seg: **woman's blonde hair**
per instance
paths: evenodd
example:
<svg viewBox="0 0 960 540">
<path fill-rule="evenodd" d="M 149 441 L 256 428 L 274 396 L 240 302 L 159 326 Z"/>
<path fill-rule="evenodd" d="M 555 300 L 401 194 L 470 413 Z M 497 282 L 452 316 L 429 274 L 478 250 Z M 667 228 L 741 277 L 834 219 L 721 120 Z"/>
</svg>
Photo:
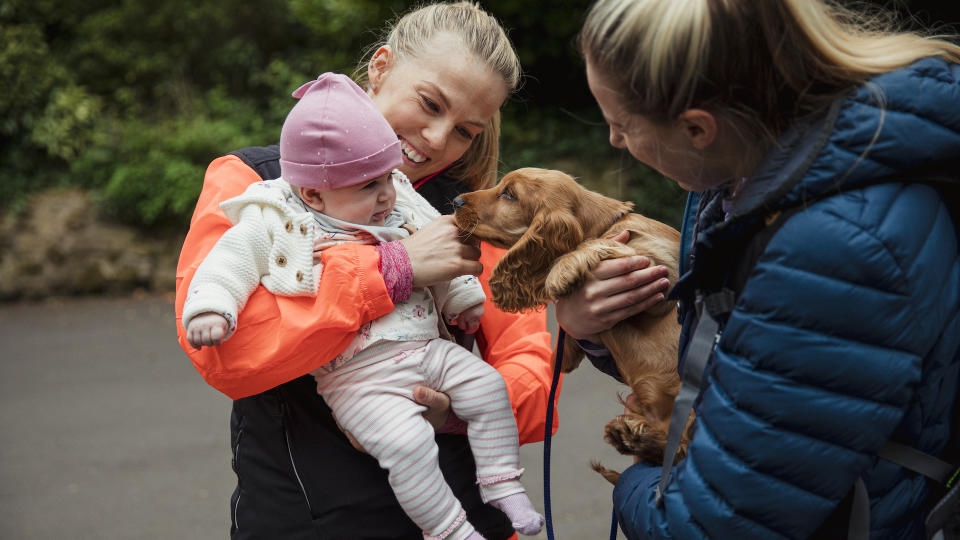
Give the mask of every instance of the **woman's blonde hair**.
<svg viewBox="0 0 960 540">
<path fill-rule="evenodd" d="M 387 26 L 383 38 L 372 46 L 355 72 L 354 77 L 361 86 L 368 86 L 367 66 L 373 53 L 384 45 L 389 45 L 400 59 L 406 56 L 415 57 L 427 53 L 435 37 L 444 34 L 457 36 L 467 49 L 490 67 L 492 71 L 502 77 L 508 94 L 516 90 L 521 78 L 521 67 L 516 52 L 499 22 L 473 2 L 461 2 L 428 4 L 412 10 Z M 493 186 L 496 182 L 499 157 L 500 111 L 494 114 L 481 134 L 477 136 L 462 157 L 445 172 L 464 182 L 470 189 L 482 189 Z"/>
<path fill-rule="evenodd" d="M 944 39 L 896 30 L 890 17 L 860 13 L 820 0 L 598 0 L 589 10 L 579 38 L 580 49 L 586 60 L 612 81 L 630 111 L 660 122 L 669 122 L 689 108 L 703 108 L 727 120 L 742 139 L 755 141 L 756 148 L 768 145 L 798 116 L 827 108 L 833 101 L 873 76 L 898 69 L 926 56 L 938 56 L 952 62 L 960 62 L 960 47 Z"/>
</svg>

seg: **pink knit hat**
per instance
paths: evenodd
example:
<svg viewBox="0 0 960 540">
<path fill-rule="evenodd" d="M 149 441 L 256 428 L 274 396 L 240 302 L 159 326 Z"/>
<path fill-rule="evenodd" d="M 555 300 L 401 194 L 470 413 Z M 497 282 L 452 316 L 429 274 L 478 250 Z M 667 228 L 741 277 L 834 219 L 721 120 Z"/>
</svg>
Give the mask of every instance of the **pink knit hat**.
<svg viewBox="0 0 960 540">
<path fill-rule="evenodd" d="M 312 188 L 329 189 L 344 187 L 375 178 L 391 171 L 402 163 L 400 143 L 392 128 L 366 93 L 346 75 L 325 72 L 316 79 L 303 85 L 291 94 L 300 100 L 289 113 L 283 125 L 280 140 L 280 164 L 282 178 L 293 185 Z"/>
</svg>

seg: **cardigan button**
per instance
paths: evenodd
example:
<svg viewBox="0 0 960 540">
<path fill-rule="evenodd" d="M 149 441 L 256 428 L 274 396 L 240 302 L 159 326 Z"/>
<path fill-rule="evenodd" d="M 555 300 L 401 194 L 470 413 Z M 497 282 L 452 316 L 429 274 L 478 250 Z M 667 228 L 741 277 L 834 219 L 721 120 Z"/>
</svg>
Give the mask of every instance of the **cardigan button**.
<svg viewBox="0 0 960 540">
<path fill-rule="evenodd" d="M 298 282 L 302 281 L 303 277 L 303 272 L 299 270 L 298 270 L 295 277 Z"/>
<path fill-rule="evenodd" d="M 276 264 L 281 267 L 285 266 L 287 262 L 286 256 L 280 255 L 276 257 Z"/>
<path fill-rule="evenodd" d="M 286 232 L 291 232 L 293 229 L 293 225 L 291 221 L 287 221 L 285 224 L 285 228 Z"/>
<path fill-rule="evenodd" d="M 308 231 L 308 228 L 306 224 L 300 224 L 300 231 L 302 235 L 306 235 Z"/>
</svg>

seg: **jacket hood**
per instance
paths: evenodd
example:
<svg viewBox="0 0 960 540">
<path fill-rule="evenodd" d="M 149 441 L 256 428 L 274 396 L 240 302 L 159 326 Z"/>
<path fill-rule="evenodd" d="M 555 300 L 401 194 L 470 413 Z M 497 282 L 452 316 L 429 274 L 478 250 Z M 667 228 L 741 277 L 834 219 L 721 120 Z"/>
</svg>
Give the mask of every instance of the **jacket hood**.
<svg viewBox="0 0 960 540">
<path fill-rule="evenodd" d="M 732 214 L 738 216 L 770 211 L 789 206 L 831 191 L 854 189 L 869 182 L 913 168 L 960 156 L 960 66 L 937 58 L 925 58 L 899 70 L 877 76 L 834 104 L 826 113 L 799 121 L 779 139 L 773 150 L 767 155 L 731 206 Z"/>
</svg>

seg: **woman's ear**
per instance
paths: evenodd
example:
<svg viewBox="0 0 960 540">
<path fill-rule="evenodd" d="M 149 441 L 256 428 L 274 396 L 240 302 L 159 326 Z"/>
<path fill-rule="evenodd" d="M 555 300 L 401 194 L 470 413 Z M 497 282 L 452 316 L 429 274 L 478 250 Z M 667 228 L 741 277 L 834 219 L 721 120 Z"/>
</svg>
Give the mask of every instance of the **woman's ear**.
<svg viewBox="0 0 960 540">
<path fill-rule="evenodd" d="M 684 133 L 688 138 L 692 146 L 698 150 L 704 150 L 712 144 L 716 138 L 718 129 L 715 117 L 708 111 L 701 109 L 688 109 L 679 115 L 678 121 L 680 126 Z"/>
<path fill-rule="evenodd" d="M 299 187 L 295 188 L 298 190 L 300 198 L 310 207 L 317 211 L 324 211 L 324 202 L 321 193 L 317 190 L 313 188 Z"/>
<path fill-rule="evenodd" d="M 389 45 L 383 45 L 373 54 L 368 64 L 368 78 L 371 92 L 376 93 L 381 85 L 394 60 L 394 53 L 392 49 Z"/>
</svg>

